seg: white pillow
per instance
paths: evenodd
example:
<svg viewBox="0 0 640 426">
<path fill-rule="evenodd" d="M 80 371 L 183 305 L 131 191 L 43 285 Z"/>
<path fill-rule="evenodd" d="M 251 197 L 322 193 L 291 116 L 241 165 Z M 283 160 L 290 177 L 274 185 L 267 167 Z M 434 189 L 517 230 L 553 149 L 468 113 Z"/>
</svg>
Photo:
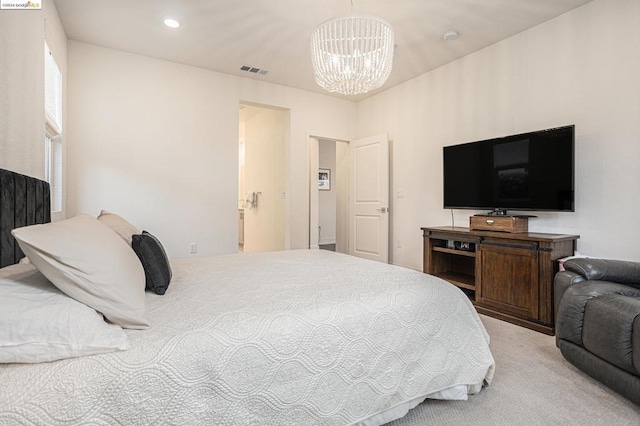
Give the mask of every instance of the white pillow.
<svg viewBox="0 0 640 426">
<path fill-rule="evenodd" d="M 134 251 L 124 243 L 121 238 L 96 219 L 85 214 L 70 219 L 39 225 L 30 226 L 14 229 L 12 233 L 23 251 L 31 261 L 56 287 L 69 296 L 93 308 L 104 315 L 108 320 L 125 328 L 141 329 L 147 328 L 149 324 L 145 317 L 145 277 L 143 268 Z"/>
<path fill-rule="evenodd" d="M 133 225 L 120 216 L 116 214 L 109 212 L 103 209 L 98 217 L 99 222 L 100 221 L 123 238 L 128 244 L 130 247 L 132 244 L 132 236 L 135 235 L 141 234 L 141 231 L 139 230 Z"/>
<path fill-rule="evenodd" d="M 101 315 L 91 308 L 68 297 L 50 283 L 32 264 L 17 264 L 0 269 L 0 363 L 36 363 L 128 349 L 127 336 L 119 326 L 106 323 Z"/>
</svg>

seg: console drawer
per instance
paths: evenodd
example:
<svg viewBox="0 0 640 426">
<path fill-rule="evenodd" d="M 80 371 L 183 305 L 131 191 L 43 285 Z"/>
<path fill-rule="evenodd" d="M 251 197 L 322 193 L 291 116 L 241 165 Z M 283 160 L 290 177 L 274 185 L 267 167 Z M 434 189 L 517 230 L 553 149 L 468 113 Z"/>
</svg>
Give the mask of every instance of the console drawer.
<svg viewBox="0 0 640 426">
<path fill-rule="evenodd" d="M 515 233 L 524 233 L 528 232 L 528 217 L 510 216 L 496 216 L 478 215 L 470 217 L 470 229 L 473 230 L 496 231 Z"/>
</svg>

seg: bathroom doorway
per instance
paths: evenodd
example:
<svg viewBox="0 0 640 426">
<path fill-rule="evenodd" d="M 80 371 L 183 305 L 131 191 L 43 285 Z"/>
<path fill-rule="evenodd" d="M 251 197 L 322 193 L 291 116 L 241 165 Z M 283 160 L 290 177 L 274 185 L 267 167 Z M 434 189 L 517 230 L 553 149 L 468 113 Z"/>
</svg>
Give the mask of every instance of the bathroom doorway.
<svg viewBox="0 0 640 426">
<path fill-rule="evenodd" d="M 285 250 L 286 210 L 286 151 L 288 111 L 270 107 L 241 103 L 239 113 L 239 148 L 238 201 L 238 249 L 242 252 L 257 252 Z"/>
</svg>

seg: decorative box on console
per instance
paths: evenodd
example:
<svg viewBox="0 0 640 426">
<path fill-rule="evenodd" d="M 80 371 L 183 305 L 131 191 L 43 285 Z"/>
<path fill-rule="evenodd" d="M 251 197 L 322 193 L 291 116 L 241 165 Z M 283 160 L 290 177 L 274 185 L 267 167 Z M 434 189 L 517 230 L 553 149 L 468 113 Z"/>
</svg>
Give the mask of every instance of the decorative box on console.
<svg viewBox="0 0 640 426">
<path fill-rule="evenodd" d="M 521 216 L 500 216 L 480 215 L 470 216 L 470 230 L 477 230 L 496 231 L 514 233 L 524 233 L 528 232 L 528 218 Z"/>
</svg>

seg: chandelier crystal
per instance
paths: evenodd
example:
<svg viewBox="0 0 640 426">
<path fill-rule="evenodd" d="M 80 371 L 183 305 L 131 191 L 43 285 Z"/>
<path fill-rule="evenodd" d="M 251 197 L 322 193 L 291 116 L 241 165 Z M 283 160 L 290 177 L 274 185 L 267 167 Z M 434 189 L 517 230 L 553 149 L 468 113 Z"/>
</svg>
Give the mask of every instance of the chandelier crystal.
<svg viewBox="0 0 640 426">
<path fill-rule="evenodd" d="M 382 86 L 388 78 L 392 70 L 394 45 L 394 31 L 389 23 L 378 17 L 366 15 L 351 14 L 330 20 L 318 26 L 312 35 L 311 44 L 312 60 L 316 82 L 324 89 L 346 95 L 362 94 Z"/>
</svg>

